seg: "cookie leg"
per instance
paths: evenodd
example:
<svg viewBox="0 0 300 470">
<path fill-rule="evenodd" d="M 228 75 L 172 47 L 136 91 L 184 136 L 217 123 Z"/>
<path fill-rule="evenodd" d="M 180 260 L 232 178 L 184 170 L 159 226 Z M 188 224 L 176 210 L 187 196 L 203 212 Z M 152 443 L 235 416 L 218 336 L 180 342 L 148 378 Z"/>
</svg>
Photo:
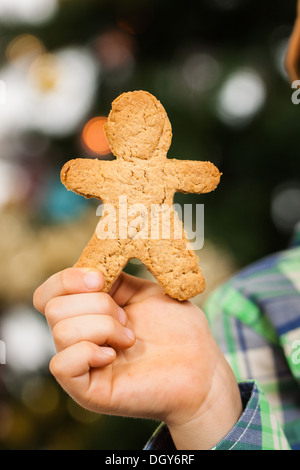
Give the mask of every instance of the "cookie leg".
<svg viewBox="0 0 300 470">
<path fill-rule="evenodd" d="M 82 267 L 95 268 L 102 272 L 105 279 L 104 292 L 109 292 L 112 286 L 126 265 L 131 256 L 130 250 L 133 248 L 130 245 L 130 240 L 107 240 L 99 239 L 95 232 L 90 241 L 85 248 L 76 264 L 76 267 Z"/>
<path fill-rule="evenodd" d="M 139 252 L 144 254 L 140 258 L 142 261 L 164 289 L 165 293 L 174 298 L 183 301 L 191 298 L 202 292 L 205 288 L 205 281 L 198 264 L 198 259 L 193 250 L 187 250 L 186 239 L 180 240 L 149 240 L 145 241 L 144 249 Z"/>
</svg>

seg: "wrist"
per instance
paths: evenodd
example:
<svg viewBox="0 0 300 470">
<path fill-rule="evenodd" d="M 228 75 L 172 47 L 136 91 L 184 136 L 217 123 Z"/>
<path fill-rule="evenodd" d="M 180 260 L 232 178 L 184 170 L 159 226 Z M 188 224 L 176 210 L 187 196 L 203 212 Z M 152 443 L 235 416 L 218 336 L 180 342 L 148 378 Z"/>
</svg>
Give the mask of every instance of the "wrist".
<svg viewBox="0 0 300 470">
<path fill-rule="evenodd" d="M 212 448 L 228 434 L 238 421 L 243 411 L 242 402 L 238 385 L 229 366 L 226 371 L 216 372 L 213 380 L 210 392 L 195 414 L 186 420 L 181 418 L 178 422 L 176 419 L 168 419 L 166 423 L 168 427 L 175 445 L 178 450 L 208 450 Z"/>
</svg>

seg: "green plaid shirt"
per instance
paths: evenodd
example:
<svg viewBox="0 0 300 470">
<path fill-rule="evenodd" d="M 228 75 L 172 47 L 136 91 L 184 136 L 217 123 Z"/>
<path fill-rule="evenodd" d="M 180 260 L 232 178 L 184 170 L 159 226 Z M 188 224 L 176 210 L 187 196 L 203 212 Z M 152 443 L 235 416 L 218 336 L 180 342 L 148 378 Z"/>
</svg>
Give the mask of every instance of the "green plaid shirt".
<svg viewBox="0 0 300 470">
<path fill-rule="evenodd" d="M 244 408 L 243 414 L 232 430 L 212 450 L 300 450 L 300 229 L 299 224 L 292 247 L 285 251 L 268 257 L 244 270 L 216 290 L 210 297 L 204 307 L 213 334 L 231 366 L 238 381 Z M 146 445 L 144 450 L 171 450 L 175 448 L 166 426 L 162 423 Z"/>
</svg>

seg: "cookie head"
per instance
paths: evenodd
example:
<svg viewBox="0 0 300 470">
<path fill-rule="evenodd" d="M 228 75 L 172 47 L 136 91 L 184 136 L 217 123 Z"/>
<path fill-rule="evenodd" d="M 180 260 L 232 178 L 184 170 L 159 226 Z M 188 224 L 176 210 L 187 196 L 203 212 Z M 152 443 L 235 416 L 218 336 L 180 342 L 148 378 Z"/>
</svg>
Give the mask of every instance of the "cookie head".
<svg viewBox="0 0 300 470">
<path fill-rule="evenodd" d="M 165 158 L 171 144 L 172 134 L 171 129 L 171 125 L 165 110 L 161 104 L 154 96 L 147 92 L 141 91 L 135 91 L 122 94 L 112 103 L 112 108 L 105 126 L 105 132 L 111 147 L 112 153 L 118 158 L 122 158 L 126 160 L 131 160 L 137 158 L 145 160 L 152 158 L 160 159 Z"/>
</svg>

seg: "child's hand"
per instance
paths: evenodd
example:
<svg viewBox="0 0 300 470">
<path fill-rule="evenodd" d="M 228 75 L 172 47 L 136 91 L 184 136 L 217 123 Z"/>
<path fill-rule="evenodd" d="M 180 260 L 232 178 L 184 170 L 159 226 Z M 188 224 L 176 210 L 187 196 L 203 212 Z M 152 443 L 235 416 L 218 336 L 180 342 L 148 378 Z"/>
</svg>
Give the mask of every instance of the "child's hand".
<svg viewBox="0 0 300 470">
<path fill-rule="evenodd" d="M 223 438 L 236 422 L 241 414 L 241 402 L 238 387 L 231 370 L 211 335 L 204 313 L 191 302 L 181 303 L 162 294 L 160 287 L 154 283 L 136 278 L 122 273 L 109 295 L 101 292 L 104 282 L 101 272 L 78 268 L 69 268 L 50 277 L 34 294 L 34 303 L 37 309 L 45 315 L 52 331 L 57 351 L 50 364 L 50 370 L 64 389 L 81 405 L 90 410 L 104 414 L 140 417 L 162 420 L 168 425 L 177 449 L 197 449 L 210 448 Z"/>
</svg>

